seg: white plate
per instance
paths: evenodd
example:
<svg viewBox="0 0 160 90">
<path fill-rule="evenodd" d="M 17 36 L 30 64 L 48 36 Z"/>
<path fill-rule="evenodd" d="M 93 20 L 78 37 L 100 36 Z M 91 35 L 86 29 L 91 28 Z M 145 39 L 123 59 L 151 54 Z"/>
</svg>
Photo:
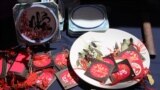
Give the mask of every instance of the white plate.
<svg viewBox="0 0 160 90">
<path fill-rule="evenodd" d="M 78 76 L 85 81 L 90 84 L 95 86 L 107 89 L 116 89 L 125 88 L 136 84 L 139 81 L 134 80 L 126 81 L 128 82 L 119 83 L 115 85 L 111 86 L 107 85 L 103 85 L 99 82 L 85 75 L 84 76 L 85 71 L 77 68 L 81 68 L 78 66 L 77 66 L 78 54 L 79 52 L 83 51 L 83 49 L 87 47 L 92 41 L 98 41 L 101 48 L 99 49 L 103 54 L 104 56 L 109 54 L 111 52 L 106 48 L 111 48 L 109 49 L 113 50 L 115 46 L 115 43 L 117 43 L 119 47 L 123 40 L 124 39 L 126 39 L 133 38 L 134 44 L 138 45 L 142 45 L 143 47 L 140 49 L 143 51 L 140 51 L 141 55 L 145 58 L 145 61 L 143 63 L 144 67 L 149 68 L 150 64 L 150 59 L 148 51 L 142 42 L 137 38 L 131 34 L 128 33 L 121 30 L 115 29 L 109 29 L 105 32 L 88 32 L 79 37 L 73 44 L 70 51 L 70 62 L 73 69 Z M 107 82 L 106 83 L 106 84 L 110 82 L 109 78 Z"/>
</svg>

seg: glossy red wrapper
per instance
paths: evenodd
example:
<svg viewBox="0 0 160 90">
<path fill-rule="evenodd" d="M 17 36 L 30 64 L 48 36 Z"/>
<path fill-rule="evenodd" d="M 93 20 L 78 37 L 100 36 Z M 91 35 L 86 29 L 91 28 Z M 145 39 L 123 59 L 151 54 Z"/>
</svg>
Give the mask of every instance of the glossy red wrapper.
<svg viewBox="0 0 160 90">
<path fill-rule="evenodd" d="M 33 70 L 35 71 L 47 68 L 53 66 L 53 61 L 51 57 L 51 55 L 48 51 L 48 53 L 37 53 L 33 55 Z"/>
<path fill-rule="evenodd" d="M 27 78 L 23 83 L 19 83 L 20 86 L 19 87 L 22 85 L 23 86 L 30 87 L 32 87 L 34 84 L 35 86 L 36 80 L 38 77 L 37 73 L 33 72 L 34 73 L 29 73 L 28 77 Z M 23 87 L 23 88 L 24 88 L 25 87 Z"/>
<path fill-rule="evenodd" d="M 8 60 L 8 62 L 9 60 L 8 65 L 10 68 L 8 68 L 8 72 L 13 74 L 14 72 L 14 76 L 15 75 L 22 78 L 26 78 L 29 72 L 28 63 L 31 58 L 31 56 L 27 51 L 26 49 L 24 50 L 19 51 L 17 55 L 15 56 L 13 60 L 12 59 Z M 14 59 L 14 63 L 13 61 Z"/>
<path fill-rule="evenodd" d="M 61 70 L 67 67 L 69 55 L 69 51 L 66 49 L 61 52 L 56 54 L 54 58 L 54 62 L 56 66 L 59 70 Z"/>
<path fill-rule="evenodd" d="M 135 79 L 140 79 L 140 80 L 146 76 L 148 72 L 149 69 L 145 68 L 144 69 L 143 62 L 142 60 L 138 60 L 136 61 L 130 62 L 130 63 L 135 74 L 134 80 Z"/>
<path fill-rule="evenodd" d="M 131 47 L 121 53 L 120 56 L 120 57 L 124 59 L 128 59 L 129 63 L 130 62 L 138 60 L 142 60 L 142 56 L 140 54 L 134 47 Z"/>
<path fill-rule="evenodd" d="M 31 56 L 27 53 L 21 52 L 19 52 L 15 59 L 15 61 L 19 61 L 20 62 L 24 60 L 29 60 Z"/>
<path fill-rule="evenodd" d="M 29 88 L 35 86 L 43 90 L 47 90 L 47 89 L 52 83 L 53 82 L 55 81 L 56 77 L 55 78 L 56 69 L 52 68 L 46 68 L 48 69 L 44 69 L 41 71 L 29 73 L 27 77 L 24 81 L 20 82 L 17 82 L 16 85 L 17 84 L 15 88 L 16 89 L 20 90 L 18 89 L 24 89 Z M 15 79 L 13 79 L 14 81 L 13 82 L 15 82 Z M 16 83 L 14 83 L 13 83 L 12 87 L 13 85 Z"/>
<path fill-rule="evenodd" d="M 135 79 L 142 79 L 145 75 L 146 77 L 146 72 L 148 71 L 145 67 L 144 69 L 143 63 L 143 59 L 141 55 L 134 47 L 130 47 L 130 48 L 121 53 L 121 55 L 120 56 L 125 59 L 129 59 L 128 60 L 130 63 L 133 70 L 135 74 L 134 80 Z"/>
<path fill-rule="evenodd" d="M 56 74 L 57 70 L 53 68 L 47 68 L 49 69 L 45 69 L 41 72 L 39 73 L 41 73 L 38 77 L 36 81 L 36 86 L 41 87 L 39 88 L 44 89 L 48 88 L 51 83 L 55 81 L 56 77 L 55 76 L 55 72 Z"/>
<path fill-rule="evenodd" d="M 101 82 L 105 82 L 107 80 L 114 68 L 115 67 L 111 64 L 109 64 L 105 62 L 97 60 L 94 60 L 89 67 L 85 73 L 85 75 L 86 75 L 91 78 Z"/>
<path fill-rule="evenodd" d="M 118 68 L 114 58 L 113 59 L 112 55 L 107 55 L 109 56 L 103 57 L 103 61 L 114 66 L 113 72 L 119 71 L 118 70 Z"/>
<path fill-rule="evenodd" d="M 109 64 L 114 65 L 114 63 L 111 59 L 105 58 L 103 58 L 103 61 Z"/>
<path fill-rule="evenodd" d="M 42 54 L 40 55 L 35 55 L 33 58 L 33 65 L 37 67 L 44 67 L 48 65 L 51 61 L 50 55 L 49 57 L 47 54 Z"/>
<path fill-rule="evenodd" d="M 135 76 L 134 71 L 133 71 L 131 66 L 129 62 L 127 61 L 129 60 L 124 60 L 118 63 L 118 71 L 113 73 L 112 73 L 111 77 L 112 83 L 113 85 L 118 83 L 121 82 L 132 80 L 133 80 L 133 79 Z"/>
<path fill-rule="evenodd" d="M 112 74 L 112 78 L 113 76 L 117 81 L 116 82 L 124 80 L 128 77 L 129 77 L 129 76 L 131 72 L 130 73 L 130 68 L 125 64 L 119 64 L 118 67 L 119 71 L 118 69 L 118 72 Z"/>
<path fill-rule="evenodd" d="M 103 78 L 108 75 L 109 69 L 105 64 L 94 64 L 92 67 L 91 65 L 90 72 L 93 77 L 99 78 Z"/>
<path fill-rule="evenodd" d="M 14 75 L 19 76 L 25 78 L 27 77 L 28 73 L 28 71 L 25 65 L 23 64 L 25 63 L 17 62 L 15 61 L 12 65 L 10 69 L 9 68 L 9 73 L 14 73 Z"/>
<path fill-rule="evenodd" d="M 73 71 L 69 71 L 67 68 L 60 71 L 61 72 L 56 73 L 56 75 L 58 79 L 64 88 L 64 89 L 68 89 L 74 87 L 78 85 L 78 83 L 77 83 L 79 79 Z"/>
<path fill-rule="evenodd" d="M 77 83 L 75 81 L 70 74 L 69 71 L 65 71 L 59 76 L 61 77 L 63 82 L 67 84 L 71 84 L 69 85 L 74 84 Z"/>
</svg>

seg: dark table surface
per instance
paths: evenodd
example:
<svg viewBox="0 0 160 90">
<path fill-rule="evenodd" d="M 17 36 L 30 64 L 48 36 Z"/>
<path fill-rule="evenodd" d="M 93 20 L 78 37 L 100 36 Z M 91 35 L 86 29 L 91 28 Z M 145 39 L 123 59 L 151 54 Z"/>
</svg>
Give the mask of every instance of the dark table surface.
<svg viewBox="0 0 160 90">
<path fill-rule="evenodd" d="M 17 44 L 16 39 L 16 35 L 15 33 L 13 19 L 10 17 L 4 20 L 1 20 L 0 27 L 1 27 L 0 34 L 0 39 L 1 43 L 0 45 L 0 49 L 7 49 L 8 47 L 15 46 Z M 152 73 L 153 77 L 155 81 L 155 83 L 152 87 L 156 89 L 154 90 L 159 90 L 160 86 L 159 84 L 160 82 L 160 71 L 158 70 L 160 66 L 160 47 L 159 43 L 160 37 L 160 27 L 154 27 L 153 25 L 153 29 L 152 27 L 154 42 L 156 50 L 156 54 L 157 54 L 155 58 L 151 58 L 151 62 L 150 69 Z M 75 40 L 77 39 L 75 38 L 69 37 L 67 33 L 66 35 L 66 31 L 62 31 L 61 36 L 62 36 L 61 40 L 60 40 L 55 43 L 51 44 L 51 47 L 57 48 L 52 52 L 58 52 L 65 46 L 66 48 L 70 48 Z M 142 37 L 141 28 L 136 26 L 130 26 L 128 27 L 123 24 L 122 27 L 118 26 L 114 26 L 113 22 L 111 25 L 112 28 L 120 29 L 130 33 L 134 35 L 141 40 L 143 40 Z M 93 86 L 89 85 L 89 84 L 82 81 L 79 85 L 71 89 L 72 90 L 89 90 L 94 88 L 94 89 L 98 90 L 102 90 L 101 88 L 97 88 Z M 51 86 L 49 89 L 50 90 L 63 90 L 62 86 L 59 83 L 57 79 Z M 145 90 L 138 84 L 137 84 L 133 86 L 122 90 Z M 2 22 L 3 21 L 5 22 Z"/>
<path fill-rule="evenodd" d="M 160 55 L 159 57 L 160 51 L 159 39 L 160 37 L 160 28 L 153 28 L 153 36 L 156 50 L 156 54 L 157 54 L 155 58 L 151 58 L 150 70 L 152 74 L 155 81 L 155 84 L 153 86 L 147 85 L 150 87 L 155 88 L 153 89 L 158 90 L 160 87 L 159 82 L 160 84 L 160 71 L 158 69 L 160 66 Z M 72 44 L 76 39 L 77 38 L 72 38 L 67 35 L 66 32 L 67 31 L 63 31 L 61 35 L 62 35 L 62 36 L 61 40 L 53 44 L 51 44 L 51 47 L 57 48 L 53 51 L 56 52 L 57 52 L 61 50 L 61 47 L 66 46 L 64 47 L 69 48 L 73 45 Z M 132 34 L 138 38 L 143 41 L 142 38 L 142 36 L 141 29 L 137 27 L 138 28 L 130 27 L 117 27 L 117 29 L 119 29 L 123 30 Z M 73 88 L 70 89 L 73 90 L 92 90 L 90 89 L 102 90 L 102 88 L 99 88 L 92 86 L 85 82 L 81 81 L 81 83 L 77 86 Z M 49 89 L 50 90 L 63 90 L 62 86 L 59 84 L 58 80 L 56 80 Z M 128 88 L 122 90 L 144 90 L 143 86 L 138 83 L 138 84 L 135 85 Z"/>
<path fill-rule="evenodd" d="M 142 35 L 140 27 L 139 27 L 142 22 L 141 21 L 141 8 L 142 4 L 138 2 L 141 0 L 132 0 L 134 2 L 130 4 L 125 3 L 129 1 L 125 0 L 121 0 L 118 2 L 115 0 L 107 0 L 111 2 L 110 3 L 106 2 L 106 5 L 109 18 L 110 24 L 112 28 L 120 29 L 130 33 L 134 35 L 141 40 L 142 40 Z M 16 36 L 14 28 L 14 23 L 12 15 L 12 8 L 16 2 L 16 0 L 2 0 L 0 7 L 0 12 L 2 12 L 0 18 L 0 39 L 1 43 L 0 45 L 0 49 L 5 49 L 9 47 L 14 46 L 17 44 L 16 40 Z M 160 19 L 159 17 L 160 13 L 158 12 L 160 3 L 156 3 L 154 2 L 154 4 L 150 7 L 158 6 L 158 9 L 152 9 L 150 10 L 154 12 L 151 13 L 151 21 L 153 25 L 153 34 L 154 42 L 156 50 L 156 54 L 157 54 L 155 58 L 151 58 L 151 62 L 150 67 L 151 72 L 155 81 L 155 83 L 152 87 L 156 90 L 159 90 L 160 86 L 160 71 L 158 70 L 160 66 L 160 47 L 159 43 L 160 37 L 160 22 L 159 24 Z M 60 51 L 64 45 L 66 48 L 70 48 L 75 40 L 76 40 L 76 38 L 72 38 L 67 35 L 66 32 L 67 31 L 62 31 L 61 36 L 63 37 L 58 42 L 51 44 L 51 47 L 57 48 L 53 51 L 55 53 Z M 92 89 L 101 90 L 103 89 L 92 86 L 87 83 L 82 81 L 79 85 L 71 89 L 72 90 L 90 90 Z M 51 86 L 49 89 L 50 90 L 63 90 L 62 86 L 59 83 L 57 79 Z M 133 86 L 122 90 L 144 90 L 144 88 L 140 86 L 142 85 L 137 84 Z M 86 3 L 94 0 L 85 0 L 85 3 Z M 159 0 L 146 0 L 149 1 L 157 1 Z M 97 2 L 103 1 L 101 0 L 97 0 Z M 154 26 L 158 26 L 159 27 L 154 27 Z M 154 5 L 157 4 L 159 5 Z M 138 8 L 137 6 L 138 4 Z"/>
</svg>

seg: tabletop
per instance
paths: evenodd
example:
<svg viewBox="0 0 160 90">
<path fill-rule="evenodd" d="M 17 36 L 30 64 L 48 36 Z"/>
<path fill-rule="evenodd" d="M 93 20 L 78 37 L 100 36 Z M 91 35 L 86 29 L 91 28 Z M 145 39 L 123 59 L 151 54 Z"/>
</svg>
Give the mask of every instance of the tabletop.
<svg viewBox="0 0 160 90">
<path fill-rule="evenodd" d="M 155 81 L 155 83 L 152 87 L 156 90 L 158 90 L 160 86 L 159 87 L 160 78 L 159 80 L 160 73 L 157 69 L 159 68 L 160 62 L 160 55 L 159 57 L 160 50 L 160 46 L 158 41 L 160 37 L 159 35 L 160 31 L 160 27 L 153 27 L 152 29 L 153 33 L 153 37 L 155 45 L 156 51 L 156 56 L 155 58 L 151 58 L 150 70 L 152 74 Z M 12 44 L 16 42 L 16 38 L 8 38 L 11 37 L 15 37 L 13 33 L 15 33 L 13 29 L 14 27 L 14 25 L 10 22 L 6 21 L 8 22 L 5 22 L 1 23 L 2 27 L 1 34 L 0 38 L 2 43 L 1 42 L 0 48 L 3 49 L 6 47 L 14 45 L 15 44 Z M 66 30 L 65 30 L 61 32 L 61 39 L 55 43 L 53 43 L 52 42 L 51 47 L 56 48 L 53 52 L 55 53 L 60 51 L 63 47 L 69 48 L 70 49 L 73 43 L 76 39 L 76 38 L 71 37 L 67 34 Z M 132 34 L 138 38 L 143 41 L 142 36 L 141 28 L 139 27 L 112 27 L 114 28 L 123 30 Z M 82 80 L 80 84 L 79 82 L 79 85 L 73 88 L 70 89 L 73 90 L 92 90 L 90 89 L 97 90 L 103 90 L 100 88 L 98 88 L 91 85 L 83 81 Z M 63 88 L 57 79 L 50 87 L 49 90 L 63 90 Z M 137 84 L 133 86 L 128 88 L 122 90 L 144 90 L 144 88 L 139 84 Z M 4 25 L 7 27 L 11 27 L 8 29 L 4 30 L 3 26 Z M 13 20 L 9 18 L 8 18 L 7 20 Z M 8 34 L 9 36 L 10 37 L 5 36 Z M 11 33 L 8 33 L 9 31 Z"/>
<path fill-rule="evenodd" d="M 112 8 L 108 7 L 107 9 L 109 13 L 110 24 L 113 26 L 114 26 L 118 25 L 116 24 L 117 22 L 119 26 L 117 27 L 112 27 L 114 28 L 123 30 L 132 34 L 138 38 L 143 41 L 142 37 L 142 33 L 140 27 L 134 27 L 133 23 L 134 24 L 136 24 L 139 22 L 140 24 L 139 14 L 133 12 L 139 10 L 139 6 L 138 8 L 137 5 L 133 4 L 133 8 L 137 8 L 135 9 L 129 9 L 125 7 L 123 4 L 119 4 L 119 1 L 116 5 L 120 5 L 113 8 L 112 6 Z M 15 36 L 14 23 L 12 16 L 12 8 L 16 2 L 16 0 L 2 0 L 2 3 L 0 11 L 4 13 L 1 14 L 0 21 L 0 39 L 1 43 L 0 45 L 0 49 L 4 49 L 7 47 L 13 46 L 16 44 L 17 44 Z M 160 63 L 160 55 L 159 57 L 160 51 L 160 46 L 158 41 L 160 37 L 160 27 L 153 27 L 152 29 L 153 33 L 153 37 L 156 50 L 156 56 L 155 58 L 151 58 L 150 70 L 152 74 L 155 81 L 154 85 L 153 86 L 147 85 L 150 87 L 154 88 L 154 90 L 158 90 L 160 87 L 159 82 L 160 84 L 160 77 L 159 79 L 160 73 L 160 71 L 158 70 Z M 53 50 L 53 53 L 57 53 L 58 52 L 64 47 L 68 48 L 70 49 L 73 43 L 77 38 L 70 37 L 66 32 L 66 30 L 65 30 L 61 32 L 61 40 L 57 41 L 56 43 L 52 43 L 51 46 L 52 47 L 57 49 Z M 81 80 L 82 81 L 78 84 L 79 85 L 70 89 L 71 90 L 102 90 L 101 88 L 95 87 Z M 60 84 L 58 80 L 56 80 L 49 88 L 48 90 L 63 90 L 63 88 L 61 84 Z M 124 89 L 122 90 L 144 90 L 144 86 L 143 88 L 139 83 L 135 85 Z M 154 22 L 156 21 L 159 21 L 159 13 L 155 12 L 153 16 L 152 16 Z M 94 1 L 92 0 L 81 0 L 87 2 Z M 139 0 L 134 0 L 132 1 L 137 1 L 137 3 L 139 3 Z M 118 8 L 122 6 L 124 6 L 120 9 L 117 9 Z M 125 26 L 124 25 L 120 25 L 124 22 L 125 24 Z M 116 1 L 114 0 L 109 0 L 111 1 Z M 142 4 L 137 4 L 141 6 Z M 124 16 L 126 18 L 124 21 Z M 124 26 L 124 27 L 118 27 L 120 26 Z M 126 26 L 130 26 L 131 27 L 126 27 Z M 116 2 L 112 2 L 114 3 L 115 6 L 115 3 Z M 157 0 L 152 0 L 154 1 L 156 1 Z M 155 14 L 157 17 L 154 16 Z M 98 2 L 100 1 L 98 0 L 97 0 Z M 150 1 L 152 1 L 151 0 L 147 0 Z M 157 23 L 158 25 L 160 24 L 158 23 Z M 127 5 L 129 4 L 124 4 Z M 118 17 L 116 16 L 119 15 Z M 128 17 L 131 16 L 133 17 Z M 103 0 L 99 0 L 101 1 Z M 123 1 L 125 0 L 121 0 Z M 108 3 L 107 1 L 106 3 Z M 131 5 L 130 7 L 132 7 Z M 116 10 L 114 9 L 116 8 Z M 125 9 L 127 10 L 124 10 Z M 131 21 L 133 22 L 130 22 Z M 129 22 L 131 23 L 128 23 Z"/>
</svg>

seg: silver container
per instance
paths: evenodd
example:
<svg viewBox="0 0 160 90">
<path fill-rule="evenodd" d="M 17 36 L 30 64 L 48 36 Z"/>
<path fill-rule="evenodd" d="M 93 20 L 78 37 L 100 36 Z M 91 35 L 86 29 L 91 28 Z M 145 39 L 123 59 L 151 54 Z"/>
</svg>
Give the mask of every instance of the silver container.
<svg viewBox="0 0 160 90">
<path fill-rule="evenodd" d="M 48 2 L 44 3 L 40 2 L 35 2 L 33 3 L 28 4 L 26 3 L 20 3 L 15 5 L 13 9 L 13 12 L 15 24 L 17 36 L 17 39 L 20 44 L 22 44 L 27 45 L 25 44 L 33 45 L 37 45 L 41 44 L 50 43 L 55 41 L 59 39 L 60 37 L 60 32 L 58 28 L 59 28 L 58 13 L 58 7 L 56 3 L 52 2 Z"/>
<path fill-rule="evenodd" d="M 89 5 L 80 5 L 73 8 L 69 10 L 68 21 L 68 34 L 72 36 L 78 36 L 86 32 L 91 31 L 101 32 L 105 31 L 109 28 L 109 24 L 107 15 L 105 7 L 102 5 L 97 4 L 91 5 L 91 4 Z"/>
</svg>

